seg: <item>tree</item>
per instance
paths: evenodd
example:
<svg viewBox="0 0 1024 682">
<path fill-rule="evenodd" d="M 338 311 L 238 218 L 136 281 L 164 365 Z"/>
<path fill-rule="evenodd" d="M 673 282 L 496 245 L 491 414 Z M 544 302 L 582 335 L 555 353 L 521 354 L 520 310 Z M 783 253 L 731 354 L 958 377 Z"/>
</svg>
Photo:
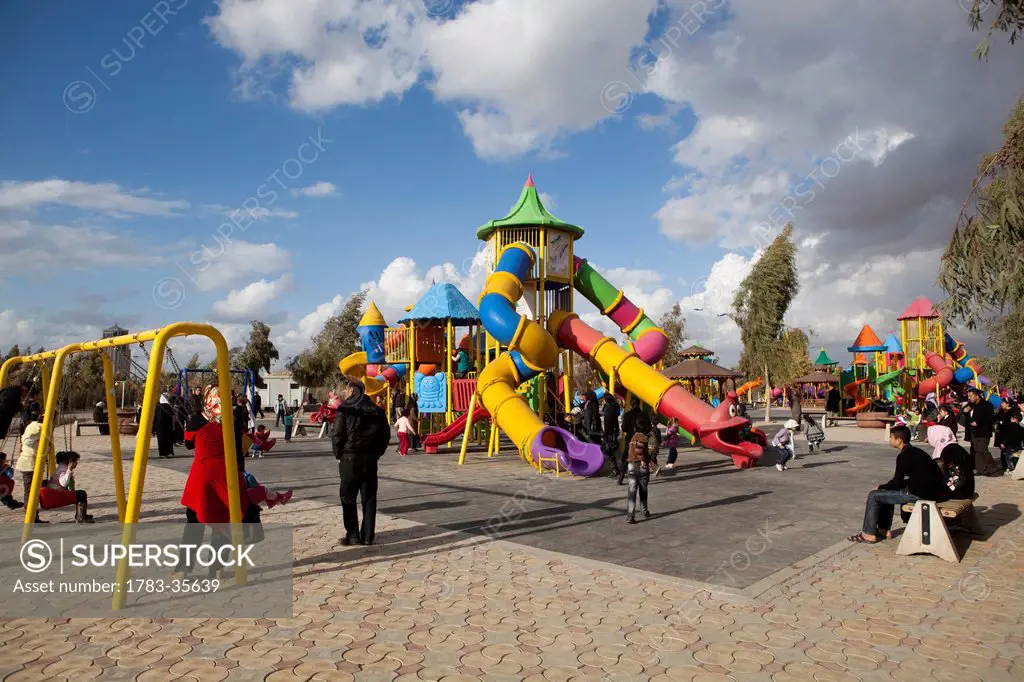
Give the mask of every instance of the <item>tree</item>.
<svg viewBox="0 0 1024 682">
<path fill-rule="evenodd" d="M 738 288 L 733 301 L 733 319 L 740 328 L 743 347 L 738 369 L 751 377 L 762 376 L 766 394 L 766 419 L 770 418 L 770 402 L 771 386 L 774 379 L 771 368 L 778 367 L 778 357 L 784 335 L 783 319 L 800 286 L 796 266 L 796 247 L 792 240 L 792 226 L 788 223 L 765 251 Z"/>
<path fill-rule="evenodd" d="M 994 5 L 998 5 L 998 10 L 985 36 L 976 49 L 976 55 L 979 59 L 987 57 L 990 49 L 989 40 L 995 30 L 1009 33 L 1008 42 L 1013 45 L 1024 33 L 1024 0 L 973 0 L 973 4 L 968 12 L 968 23 L 974 31 L 978 30 L 983 20 L 983 14 Z"/>
<path fill-rule="evenodd" d="M 338 364 L 343 358 L 361 349 L 361 343 L 356 328 L 362 315 L 362 309 L 366 299 L 366 291 L 359 291 L 351 296 L 340 313 L 328 319 L 319 333 L 311 339 L 311 347 L 301 353 L 290 361 L 287 366 L 296 381 L 304 386 L 312 388 L 322 387 L 340 380 L 340 371 Z"/>
<path fill-rule="evenodd" d="M 237 358 L 238 368 L 251 370 L 255 373 L 257 385 L 263 387 L 263 382 L 260 376 L 260 371 L 270 372 L 272 362 L 279 359 L 279 352 L 270 340 L 270 327 L 258 320 L 252 320 L 251 325 L 251 332 L 246 345 Z"/>
<path fill-rule="evenodd" d="M 200 367 L 200 357 L 198 353 L 194 353 L 186 364 L 186 368 L 191 369 L 196 369 Z"/>
<path fill-rule="evenodd" d="M 674 365 L 682 360 L 681 352 L 684 346 L 686 325 L 685 318 L 677 301 L 670 311 L 663 315 L 658 322 L 659 326 L 665 333 L 668 338 L 668 347 L 663 359 L 666 366 Z"/>
<path fill-rule="evenodd" d="M 990 349 L 995 355 L 986 368 L 992 378 L 1010 387 L 1020 386 L 1024 380 L 1019 355 L 1013 355 L 1014 345 L 1013 334 L 1019 333 L 1024 306 L 1024 264 L 1019 256 L 1024 250 L 1024 97 L 1016 105 L 1003 128 L 1004 142 L 997 151 L 982 158 L 969 195 L 965 201 L 954 232 L 941 260 L 938 283 L 949 296 L 938 306 L 948 320 L 963 322 L 970 329 L 982 327 L 988 331 Z"/>
<path fill-rule="evenodd" d="M 776 350 L 771 361 L 769 361 L 769 371 L 775 384 L 780 385 L 787 384 L 797 378 L 808 374 L 812 369 L 812 363 L 808 353 L 809 339 L 808 334 L 799 328 L 788 328 L 781 336 L 775 346 Z"/>
<path fill-rule="evenodd" d="M 16 342 L 9 349 L 4 356 L 6 360 L 12 357 L 20 356 L 22 354 L 19 346 Z"/>
</svg>

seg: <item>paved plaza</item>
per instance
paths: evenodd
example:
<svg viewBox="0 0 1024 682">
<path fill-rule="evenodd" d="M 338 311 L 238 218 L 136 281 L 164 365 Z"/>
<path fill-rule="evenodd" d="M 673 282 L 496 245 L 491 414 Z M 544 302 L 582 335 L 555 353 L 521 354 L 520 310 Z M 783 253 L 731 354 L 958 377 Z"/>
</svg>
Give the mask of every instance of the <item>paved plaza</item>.
<svg viewBox="0 0 1024 682">
<path fill-rule="evenodd" d="M 559 682 L 570 680 L 1024 680 L 1024 591 L 1024 521 L 1019 519 L 1024 487 L 1007 479 L 981 479 L 979 505 L 985 538 L 959 538 L 964 561 L 953 565 L 934 557 L 896 557 L 894 540 L 874 546 L 852 545 L 842 539 L 859 528 L 866 492 L 891 474 L 894 453 L 878 445 L 829 443 L 824 453 L 800 457 L 784 475 L 771 467 L 735 471 L 726 458 L 706 451 L 682 451 L 680 470 L 654 480 L 651 489 L 652 518 L 631 527 L 624 524 L 624 489 L 611 480 L 540 477 L 510 453 L 489 460 L 478 451 L 460 468 L 453 454 L 400 456 L 390 451 L 382 462 L 378 546 L 342 548 L 336 467 L 327 442 L 304 439 L 285 445 L 246 466 L 273 489 L 294 488 L 295 503 L 264 512 L 264 522 L 295 525 L 294 616 L 286 619 L 21 619 L 0 621 L 1 671 L 4 680 L 520 680 Z M 151 460 L 147 477 L 143 521 L 184 519 L 178 501 L 190 460 L 183 448 L 175 460 Z M 101 522 L 117 521 L 104 438 L 81 438 L 74 445 L 88 456 L 78 476 Z M 50 521 L 71 521 L 71 512 L 50 512 Z M 18 524 L 20 515 L 4 511 L 1 520 Z"/>
</svg>

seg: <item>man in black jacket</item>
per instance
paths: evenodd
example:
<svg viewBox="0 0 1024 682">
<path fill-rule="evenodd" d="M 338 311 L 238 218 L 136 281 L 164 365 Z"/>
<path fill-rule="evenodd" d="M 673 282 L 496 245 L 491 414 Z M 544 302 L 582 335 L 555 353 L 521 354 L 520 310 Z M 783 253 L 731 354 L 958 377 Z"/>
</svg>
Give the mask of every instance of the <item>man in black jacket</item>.
<svg viewBox="0 0 1024 682">
<path fill-rule="evenodd" d="M 374 541 L 378 481 L 377 462 L 387 449 L 390 438 L 390 424 L 386 414 L 366 396 L 361 381 L 345 376 L 337 393 L 342 398 L 332 428 L 332 443 L 334 454 L 339 463 L 340 485 L 339 492 L 346 535 L 341 541 L 342 545 L 361 544 L 372 545 Z M 363 516 L 360 528 L 356 505 L 357 494 L 361 500 Z"/>
<path fill-rule="evenodd" d="M 875 543 L 880 541 L 879 533 L 891 538 L 891 528 L 895 507 L 921 499 L 939 502 L 948 499 L 949 495 L 942 472 L 931 456 L 911 444 L 911 435 L 908 427 L 900 425 L 890 429 L 890 446 L 899 451 L 893 478 L 870 493 L 867 499 L 862 532 L 849 537 L 850 542 Z"/>
<path fill-rule="evenodd" d="M 968 400 L 971 406 L 970 425 L 970 440 L 974 457 L 975 471 L 977 475 L 988 476 L 998 476 L 1003 474 L 999 466 L 994 460 L 989 450 L 989 443 L 993 433 L 994 415 L 994 406 L 988 401 L 983 399 L 982 394 L 978 389 L 972 388 L 968 394 Z"/>
<path fill-rule="evenodd" d="M 625 468 L 625 455 L 619 462 L 619 443 L 620 435 L 619 421 L 620 409 L 617 399 L 610 393 L 606 393 L 604 397 L 604 404 L 602 408 L 603 433 L 601 442 L 603 455 L 612 464 L 612 472 L 609 477 L 620 478 L 620 474 Z"/>
<path fill-rule="evenodd" d="M 0 440 L 6 437 L 14 417 L 21 413 L 23 400 L 29 395 L 32 386 L 30 382 L 26 382 L 19 385 L 11 386 L 0 391 Z"/>
</svg>

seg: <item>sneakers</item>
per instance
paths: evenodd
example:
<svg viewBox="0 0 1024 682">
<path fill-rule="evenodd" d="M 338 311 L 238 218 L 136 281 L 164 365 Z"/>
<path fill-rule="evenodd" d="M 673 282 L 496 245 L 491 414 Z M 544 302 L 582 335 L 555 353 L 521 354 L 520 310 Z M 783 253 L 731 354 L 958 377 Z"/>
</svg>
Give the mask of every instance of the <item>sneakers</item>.
<svg viewBox="0 0 1024 682">
<path fill-rule="evenodd" d="M 650 518 L 651 514 L 650 511 L 645 509 L 642 513 L 645 519 Z"/>
<path fill-rule="evenodd" d="M 628 516 L 626 520 L 627 524 L 636 524 L 635 518 L 631 516 Z"/>
<path fill-rule="evenodd" d="M 360 538 L 355 534 L 349 534 L 341 539 L 341 544 L 344 546 L 349 546 L 357 544 L 361 544 Z"/>
</svg>

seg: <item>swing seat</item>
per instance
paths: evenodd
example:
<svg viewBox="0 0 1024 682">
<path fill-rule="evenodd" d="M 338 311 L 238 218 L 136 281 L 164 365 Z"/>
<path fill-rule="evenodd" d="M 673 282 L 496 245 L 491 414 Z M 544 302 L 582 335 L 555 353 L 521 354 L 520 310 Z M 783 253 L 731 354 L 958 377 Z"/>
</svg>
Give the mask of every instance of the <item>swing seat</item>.
<svg viewBox="0 0 1024 682">
<path fill-rule="evenodd" d="M 50 510 L 75 505 L 77 501 L 76 491 L 72 490 L 61 490 L 45 487 L 40 490 L 40 504 L 43 510 Z"/>
</svg>

